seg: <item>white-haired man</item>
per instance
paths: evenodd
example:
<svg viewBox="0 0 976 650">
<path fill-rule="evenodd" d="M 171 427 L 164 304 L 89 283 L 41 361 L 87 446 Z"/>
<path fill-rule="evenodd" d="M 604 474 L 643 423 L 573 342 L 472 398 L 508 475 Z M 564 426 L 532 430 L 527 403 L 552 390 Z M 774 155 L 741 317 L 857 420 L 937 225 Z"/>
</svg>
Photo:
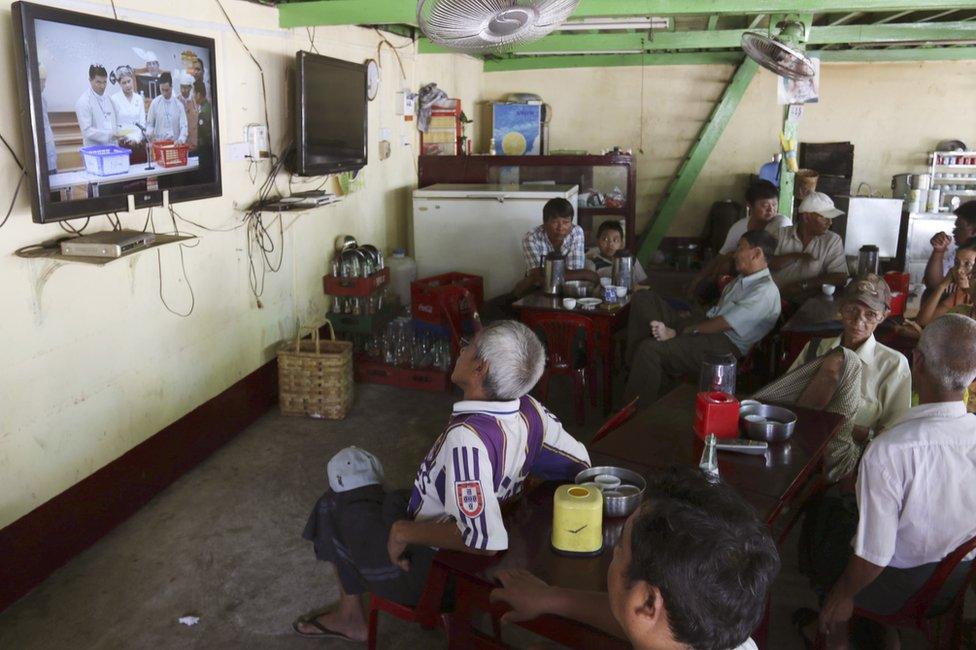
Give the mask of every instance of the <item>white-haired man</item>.
<svg viewBox="0 0 976 650">
<path fill-rule="evenodd" d="M 508 539 L 501 513 L 501 504 L 518 497 L 529 474 L 549 480 L 569 481 L 590 463 L 588 453 L 538 401 L 528 395 L 543 372 L 545 350 L 532 330 L 515 320 L 495 321 L 463 343 L 451 379 L 463 392 L 463 401 L 455 403 L 450 421 L 421 464 L 411 492 L 383 492 L 381 467 L 374 456 L 356 448 L 346 448 L 330 461 L 328 470 L 331 490 L 320 498 L 305 527 L 304 537 L 313 542 L 316 558 L 333 563 L 341 586 L 338 607 L 322 615 L 299 618 L 293 627 L 301 635 L 365 641 L 367 627 L 360 596 L 368 592 L 408 605 L 414 605 L 422 593 L 435 548 L 491 555 L 508 547 Z"/>
<path fill-rule="evenodd" d="M 858 522 L 851 559 L 827 596 L 820 614 L 820 626 L 830 648 L 846 648 L 848 643 L 846 628 L 855 605 L 879 614 L 893 614 L 926 582 L 939 562 L 976 533 L 976 415 L 968 414 L 962 399 L 964 391 L 976 377 L 976 321 L 960 315 L 946 315 L 926 327 L 913 354 L 913 378 L 921 402 L 905 413 L 897 424 L 870 443 L 861 462 L 857 485 Z M 949 577 L 930 614 L 939 614 L 964 582 L 973 558 L 971 554 Z"/>
</svg>

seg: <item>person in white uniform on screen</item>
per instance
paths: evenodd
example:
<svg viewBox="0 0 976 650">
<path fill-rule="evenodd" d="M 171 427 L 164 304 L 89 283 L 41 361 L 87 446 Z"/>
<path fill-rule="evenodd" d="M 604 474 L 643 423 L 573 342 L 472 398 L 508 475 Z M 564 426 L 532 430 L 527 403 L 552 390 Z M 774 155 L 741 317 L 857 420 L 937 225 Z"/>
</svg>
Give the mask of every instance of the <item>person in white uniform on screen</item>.
<svg viewBox="0 0 976 650">
<path fill-rule="evenodd" d="M 46 84 L 47 73 L 45 67 L 42 63 L 38 68 L 39 75 L 41 95 L 42 116 L 47 170 L 51 173 L 57 173 L 57 156 L 55 139 L 50 121 L 49 110 L 44 92 Z"/>
<path fill-rule="evenodd" d="M 186 113 L 184 107 L 173 94 L 173 82 L 171 74 L 167 72 L 162 74 L 159 79 L 160 95 L 153 100 L 149 108 L 147 119 L 147 134 L 153 141 L 164 140 L 171 140 L 179 144 L 186 143 L 188 135 L 188 126 Z"/>
<path fill-rule="evenodd" d="M 123 92 L 112 95 L 111 99 L 115 107 L 121 129 L 129 131 L 126 136 L 134 140 L 133 136 L 139 133 L 139 129 L 135 125 L 145 127 L 146 119 L 145 100 L 141 93 L 136 92 L 136 87 L 133 69 L 127 65 L 121 65 L 114 71 L 111 78 L 112 82 L 118 84 Z"/>
<path fill-rule="evenodd" d="M 90 87 L 80 96 L 75 105 L 75 110 L 83 139 L 83 146 L 106 145 L 115 144 L 119 135 L 119 122 L 114 103 L 105 93 L 108 81 L 108 75 L 105 68 L 99 64 L 91 64 L 89 68 L 89 81 Z"/>
</svg>

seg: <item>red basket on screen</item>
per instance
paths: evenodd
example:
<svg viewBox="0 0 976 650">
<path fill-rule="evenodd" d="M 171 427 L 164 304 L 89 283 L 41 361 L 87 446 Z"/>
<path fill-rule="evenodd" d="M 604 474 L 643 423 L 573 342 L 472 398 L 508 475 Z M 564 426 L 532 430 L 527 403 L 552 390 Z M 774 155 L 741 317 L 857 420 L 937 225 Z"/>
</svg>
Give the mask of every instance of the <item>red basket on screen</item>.
<svg viewBox="0 0 976 650">
<path fill-rule="evenodd" d="M 152 147 L 154 162 L 162 167 L 175 167 L 187 165 L 189 146 L 185 144 L 178 144 L 170 140 L 159 140 L 153 142 Z"/>
</svg>

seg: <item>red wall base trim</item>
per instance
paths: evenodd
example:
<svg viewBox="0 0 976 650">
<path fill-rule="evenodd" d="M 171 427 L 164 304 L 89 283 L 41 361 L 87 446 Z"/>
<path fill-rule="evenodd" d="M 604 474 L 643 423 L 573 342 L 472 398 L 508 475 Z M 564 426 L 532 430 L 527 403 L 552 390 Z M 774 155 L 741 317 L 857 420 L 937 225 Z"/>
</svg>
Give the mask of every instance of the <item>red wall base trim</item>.
<svg viewBox="0 0 976 650">
<path fill-rule="evenodd" d="M 0 612 L 39 584 L 53 572 L 112 530 L 169 485 L 251 424 L 277 402 L 277 362 L 272 360 L 218 395 L 62 493 L 0 530 Z"/>
</svg>

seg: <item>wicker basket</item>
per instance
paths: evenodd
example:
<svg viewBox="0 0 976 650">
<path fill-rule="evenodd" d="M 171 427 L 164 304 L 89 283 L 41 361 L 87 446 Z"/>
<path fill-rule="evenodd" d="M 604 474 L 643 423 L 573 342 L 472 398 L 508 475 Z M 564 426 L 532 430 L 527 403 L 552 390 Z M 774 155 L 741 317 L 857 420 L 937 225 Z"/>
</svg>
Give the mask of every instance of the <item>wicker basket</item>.
<svg viewBox="0 0 976 650">
<path fill-rule="evenodd" d="M 343 419 L 352 405 L 353 391 L 352 343 L 337 340 L 330 322 L 326 320 L 332 340 L 320 341 L 318 328 L 302 328 L 296 340 L 282 347 L 278 352 L 279 402 L 281 413 L 288 415 L 305 415 L 316 418 Z M 302 333 L 311 331 L 311 339 L 302 339 Z"/>
</svg>

